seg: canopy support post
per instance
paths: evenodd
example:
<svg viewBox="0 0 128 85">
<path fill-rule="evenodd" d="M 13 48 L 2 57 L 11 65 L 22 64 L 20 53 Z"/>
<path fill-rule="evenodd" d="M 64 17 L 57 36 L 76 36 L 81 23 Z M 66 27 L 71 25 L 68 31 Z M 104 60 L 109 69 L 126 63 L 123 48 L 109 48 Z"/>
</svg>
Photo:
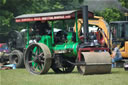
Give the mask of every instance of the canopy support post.
<svg viewBox="0 0 128 85">
<path fill-rule="evenodd" d="M 27 47 L 29 44 L 29 39 L 30 41 L 29 34 L 29 26 L 30 28 L 29 23 L 27 23 Z"/>
<path fill-rule="evenodd" d="M 52 20 L 52 44 L 54 44 L 54 24 Z"/>
<path fill-rule="evenodd" d="M 77 12 L 75 12 L 75 17 L 76 29 L 76 40 L 78 43 L 79 40 L 78 33 L 78 29 L 77 16 Z"/>
</svg>

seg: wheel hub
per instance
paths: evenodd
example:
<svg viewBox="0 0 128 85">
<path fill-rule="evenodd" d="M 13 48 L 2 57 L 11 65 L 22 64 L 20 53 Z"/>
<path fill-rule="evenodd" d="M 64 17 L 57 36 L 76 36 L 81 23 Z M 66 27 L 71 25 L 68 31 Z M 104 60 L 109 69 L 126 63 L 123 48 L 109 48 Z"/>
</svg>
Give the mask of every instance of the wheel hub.
<svg viewBox="0 0 128 85">
<path fill-rule="evenodd" d="M 35 56 L 33 59 L 34 62 L 36 63 L 40 63 L 40 59 L 39 56 Z"/>
</svg>

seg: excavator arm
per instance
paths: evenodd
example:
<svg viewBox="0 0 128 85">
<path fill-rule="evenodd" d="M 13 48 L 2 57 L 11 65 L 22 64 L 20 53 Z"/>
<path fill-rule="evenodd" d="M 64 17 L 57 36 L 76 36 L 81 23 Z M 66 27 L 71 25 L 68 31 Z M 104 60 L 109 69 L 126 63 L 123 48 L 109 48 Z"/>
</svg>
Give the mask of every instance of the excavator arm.
<svg viewBox="0 0 128 85">
<path fill-rule="evenodd" d="M 112 45 L 112 41 L 108 38 L 110 38 L 109 35 L 110 37 L 109 32 L 109 27 L 105 20 L 102 18 L 104 17 L 94 16 L 94 19 L 87 20 L 89 21 L 87 22 L 91 25 L 94 25 L 98 27 L 102 30 L 101 33 L 105 42 L 108 47 L 111 47 Z M 81 29 L 82 31 L 81 27 L 82 29 L 83 20 L 82 19 L 78 19 L 77 23 L 78 25 L 78 34 L 80 37 Z M 76 33 L 76 25 L 74 25 L 74 30 Z M 111 41 L 109 41 L 109 40 L 110 40 Z M 109 43 L 110 42 L 110 45 Z"/>
</svg>

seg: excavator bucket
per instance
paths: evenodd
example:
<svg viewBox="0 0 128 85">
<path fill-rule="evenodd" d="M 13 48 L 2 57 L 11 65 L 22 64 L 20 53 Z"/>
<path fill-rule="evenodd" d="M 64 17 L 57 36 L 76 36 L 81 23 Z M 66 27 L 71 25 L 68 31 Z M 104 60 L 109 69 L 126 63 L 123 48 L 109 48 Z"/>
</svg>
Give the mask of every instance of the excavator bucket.
<svg viewBox="0 0 128 85">
<path fill-rule="evenodd" d="M 109 53 L 107 52 L 82 52 L 82 55 L 84 59 L 83 60 L 85 61 L 82 61 L 86 64 L 85 65 L 79 66 L 77 67 L 79 72 L 84 75 L 87 74 L 99 74 L 110 73 L 111 71 L 111 58 Z"/>
</svg>

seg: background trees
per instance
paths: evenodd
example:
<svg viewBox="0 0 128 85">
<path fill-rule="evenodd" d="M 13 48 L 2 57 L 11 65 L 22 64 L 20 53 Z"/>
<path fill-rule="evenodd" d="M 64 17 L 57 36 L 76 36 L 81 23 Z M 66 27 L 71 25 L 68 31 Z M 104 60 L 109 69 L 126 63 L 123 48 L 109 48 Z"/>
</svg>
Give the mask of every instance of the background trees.
<svg viewBox="0 0 128 85">
<path fill-rule="evenodd" d="M 20 14 L 32 13 L 49 12 L 56 11 L 67 10 L 76 9 L 85 4 L 82 3 L 85 1 L 89 1 L 87 0 L 0 0 L 0 34 L 5 34 L 11 30 L 19 30 L 26 27 L 24 26 L 26 25 L 20 23 L 20 25 L 14 21 L 15 16 L 22 15 Z M 123 20 L 123 16 L 124 16 L 118 9 L 112 8 L 108 8 L 104 9 L 105 10 L 94 12 L 97 14 L 95 15 L 103 16 L 107 22 L 113 21 L 116 20 Z M 128 8 L 128 0 L 119 0 L 123 6 Z"/>
<path fill-rule="evenodd" d="M 56 11 L 67 10 L 71 9 L 75 9 L 75 5 L 79 4 L 82 0 L 67 0 L 69 1 L 65 0 L 1 0 L 0 3 L 0 33 L 5 33 L 11 30 L 15 30 L 13 29 L 19 30 L 25 27 L 23 26 L 25 25 L 19 26 L 18 25 L 18 24 L 14 22 L 14 17 L 22 14 L 31 13 L 47 12 Z"/>
<path fill-rule="evenodd" d="M 108 23 L 112 21 L 115 21 L 124 20 L 124 14 L 119 11 L 118 9 L 112 8 L 108 8 L 104 9 L 104 10 L 99 12 L 95 12 L 95 15 L 102 16 Z"/>
<path fill-rule="evenodd" d="M 128 8 L 128 0 L 118 0 L 121 2 L 122 6 L 123 6 L 127 8 Z"/>
</svg>

